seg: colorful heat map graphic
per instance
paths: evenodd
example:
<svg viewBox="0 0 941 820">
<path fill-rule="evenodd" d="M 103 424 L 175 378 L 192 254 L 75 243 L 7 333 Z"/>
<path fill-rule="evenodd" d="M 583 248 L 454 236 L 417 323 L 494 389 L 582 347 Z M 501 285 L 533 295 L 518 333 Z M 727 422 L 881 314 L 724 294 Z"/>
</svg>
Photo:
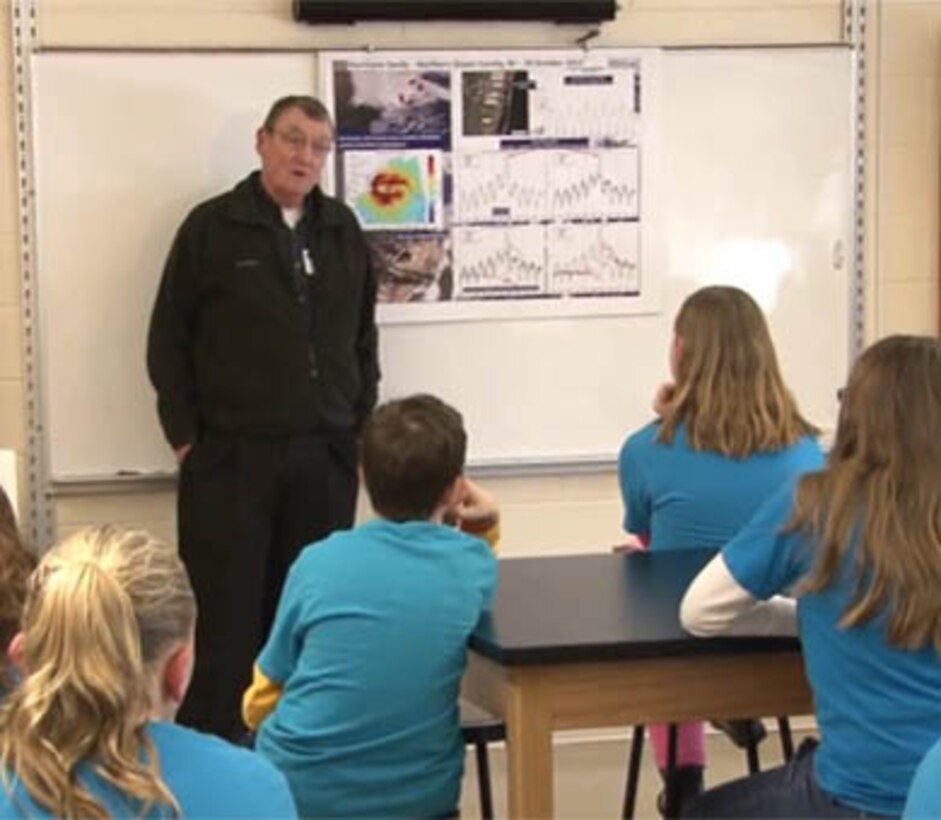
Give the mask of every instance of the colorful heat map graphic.
<svg viewBox="0 0 941 820">
<path fill-rule="evenodd" d="M 347 151 L 344 156 L 345 199 L 354 209 L 364 229 L 368 230 L 397 229 L 440 229 L 443 224 L 440 177 L 442 156 L 440 151 Z"/>
</svg>

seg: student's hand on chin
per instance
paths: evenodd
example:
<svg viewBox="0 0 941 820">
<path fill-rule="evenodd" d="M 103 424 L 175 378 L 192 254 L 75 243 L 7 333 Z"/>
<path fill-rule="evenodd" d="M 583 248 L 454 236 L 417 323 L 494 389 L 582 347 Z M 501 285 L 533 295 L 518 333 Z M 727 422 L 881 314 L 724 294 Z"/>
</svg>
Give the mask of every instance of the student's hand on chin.
<svg viewBox="0 0 941 820">
<path fill-rule="evenodd" d="M 662 384 L 658 387 L 653 400 L 652 407 L 657 416 L 661 418 L 668 412 L 675 397 L 676 385 L 670 381 Z"/>
<path fill-rule="evenodd" d="M 478 528 L 482 526 L 492 526 L 498 519 L 498 508 L 495 500 L 492 495 L 470 479 L 464 478 L 464 492 L 452 511 L 460 523 Z"/>
</svg>

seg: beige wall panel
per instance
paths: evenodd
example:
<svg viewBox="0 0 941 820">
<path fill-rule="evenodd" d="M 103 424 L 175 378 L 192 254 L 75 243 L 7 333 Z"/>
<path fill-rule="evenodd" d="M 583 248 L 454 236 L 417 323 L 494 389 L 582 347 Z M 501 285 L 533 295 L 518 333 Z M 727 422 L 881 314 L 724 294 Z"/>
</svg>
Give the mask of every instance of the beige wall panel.
<svg viewBox="0 0 941 820">
<path fill-rule="evenodd" d="M 11 12 L 12 14 L 12 7 L 11 0 L 3 0 L 0 4 L 0 43 L 4 46 L 0 50 L 0 56 L 0 89 L 5 88 L 8 76 L 11 69 L 10 54 L 8 46 L 11 41 L 12 26 Z M 6 91 L 2 91 L 0 94 L 6 95 Z"/>
<path fill-rule="evenodd" d="M 484 23 L 467 23 L 456 25 L 445 23 L 360 23 L 354 26 L 310 26 L 292 21 L 289 0 L 203 0 L 199 3 L 175 0 L 137 0 L 133 4 L 122 0 L 54 0 L 43 3 L 40 12 L 40 38 L 43 46 L 123 47 L 134 46 L 291 48 L 353 48 L 370 45 L 377 48 L 408 47 L 448 47 L 472 44 L 535 46 L 548 44 L 567 45 L 583 31 L 585 27 L 558 27 L 551 23 L 501 26 Z"/>
<path fill-rule="evenodd" d="M 25 452 L 26 428 L 24 387 L 23 382 L 17 379 L 0 380 L 0 448 L 17 450 L 21 455 Z"/>
<path fill-rule="evenodd" d="M 71 495 L 58 498 L 55 506 L 59 537 L 86 526 L 111 523 L 123 526 L 147 529 L 160 539 L 172 543 L 176 542 L 175 494 L 172 488 L 164 491 L 141 493 L 117 493 L 98 495 Z"/>
<path fill-rule="evenodd" d="M 291 18 L 289 0 L 134 0 L 45 0 L 40 6 L 40 37 L 43 46 L 125 47 L 130 46 L 309 48 L 348 47 L 370 44 L 376 47 L 538 46 L 570 44 L 585 28 L 547 24 L 496 25 L 492 23 L 369 24 L 311 27 L 295 23 Z M 624 8 L 614 22 L 605 24 L 603 42 L 610 45 L 724 42 L 824 42 L 838 39 L 841 32 L 841 4 L 835 0 L 791 0 L 787 4 L 770 0 L 689 0 L 685 2 L 621 3 Z"/>
<path fill-rule="evenodd" d="M 9 234 L 18 232 L 18 179 L 16 161 L 16 146 L 13 133 L 12 113 L 3 121 L 6 127 L 0 130 L 0 234 Z"/>
<path fill-rule="evenodd" d="M 937 226 L 939 209 L 939 158 L 937 150 L 918 153 L 901 144 L 886 146 L 881 153 L 881 166 L 879 184 L 879 205 L 881 216 L 921 213 L 931 220 L 931 224 Z M 937 227 L 933 232 L 937 236 Z"/>
<path fill-rule="evenodd" d="M 881 4 L 882 18 L 882 41 L 883 45 L 882 68 L 886 75 L 937 75 L 941 69 L 941 2 L 906 2 L 902 0 L 884 0 Z"/>
<path fill-rule="evenodd" d="M 554 504 L 543 501 L 524 505 L 505 505 L 503 509 L 501 555 L 505 557 L 545 554 L 565 554 L 608 551 L 613 544 L 623 541 L 624 535 L 621 525 L 623 513 L 620 502 L 600 500 L 575 504 Z"/>
<path fill-rule="evenodd" d="M 543 498 L 524 504 L 502 502 L 502 555 L 508 557 L 520 555 L 604 551 L 624 537 L 620 525 L 622 512 L 620 502 L 615 500 L 593 502 L 565 503 Z M 59 533 L 70 532 L 83 526 L 108 523 L 151 528 L 166 540 L 175 540 L 175 496 L 171 490 L 152 493 L 88 495 L 76 494 L 61 497 L 55 502 Z M 360 520 L 371 516 L 367 503 L 360 506 Z"/>
<path fill-rule="evenodd" d="M 838 4 L 806 6 L 802 4 L 764 4 L 760 7 L 727 9 L 720 11 L 708 11 L 704 9 L 633 10 L 614 23 L 610 30 L 606 26 L 604 36 L 598 43 L 606 45 L 667 45 L 832 43 L 841 40 L 842 16 Z"/>
<path fill-rule="evenodd" d="M 894 75 L 885 77 L 881 90 L 883 126 L 881 137 L 885 147 L 904 146 L 919 158 L 933 152 L 938 144 L 941 121 L 941 77 L 928 75 Z"/>
<path fill-rule="evenodd" d="M 896 333 L 921 334 L 930 335 L 938 333 L 938 282 L 927 280 L 916 282 L 895 282 L 887 284 L 884 289 L 883 324 L 881 335 Z"/>
<path fill-rule="evenodd" d="M 782 15 L 798 10 L 821 9 L 829 9 L 833 11 L 841 11 L 840 0 L 789 0 L 785 3 L 777 2 L 773 0 L 630 0 L 620 4 L 629 6 L 628 13 L 639 11 L 658 11 L 662 12 L 695 11 L 701 14 L 707 12 L 713 15 L 729 14 L 734 12 L 777 9 Z"/>
<path fill-rule="evenodd" d="M 80 492 L 72 491 L 57 498 L 56 507 L 60 525 L 76 525 L 81 526 L 93 522 L 109 520 L 124 523 L 135 520 L 172 520 L 175 516 L 175 490 L 169 486 L 167 489 L 142 492 L 114 492 L 99 494 L 84 494 Z"/>
<path fill-rule="evenodd" d="M 20 296 L 19 265 L 19 239 L 17 234 L 12 232 L 0 232 L 0 306 L 19 304 Z"/>
<path fill-rule="evenodd" d="M 21 343 L 21 320 L 19 306 L 12 305 L 0 305 L 0 380 L 19 380 L 23 378 Z"/>
<path fill-rule="evenodd" d="M 879 246 L 881 278 L 886 282 L 913 281 L 930 281 L 938 278 L 939 269 L 937 228 L 930 215 L 921 211 L 897 216 L 889 214 L 884 217 L 881 226 L 882 237 Z"/>
</svg>

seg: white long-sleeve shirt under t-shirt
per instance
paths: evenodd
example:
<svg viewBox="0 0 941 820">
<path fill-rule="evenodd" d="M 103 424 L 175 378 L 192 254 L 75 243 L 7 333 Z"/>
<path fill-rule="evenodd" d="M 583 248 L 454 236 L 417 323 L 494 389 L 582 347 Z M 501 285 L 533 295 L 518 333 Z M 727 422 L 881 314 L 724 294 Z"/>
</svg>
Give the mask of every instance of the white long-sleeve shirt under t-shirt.
<svg viewBox="0 0 941 820">
<path fill-rule="evenodd" d="M 699 637 L 709 637 L 721 635 L 742 636 L 797 636 L 796 601 L 792 598 L 777 595 L 766 601 L 758 601 L 743 587 L 733 577 L 722 555 L 718 553 L 700 572 L 691 584 L 682 601 L 680 609 L 681 624 L 688 632 Z"/>
</svg>

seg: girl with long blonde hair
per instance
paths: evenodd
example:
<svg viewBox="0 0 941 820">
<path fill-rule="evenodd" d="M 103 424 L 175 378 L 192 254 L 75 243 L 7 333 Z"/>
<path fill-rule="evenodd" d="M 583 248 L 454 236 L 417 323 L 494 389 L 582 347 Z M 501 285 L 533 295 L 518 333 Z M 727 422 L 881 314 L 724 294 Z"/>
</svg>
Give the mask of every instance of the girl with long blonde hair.
<svg viewBox="0 0 941 820">
<path fill-rule="evenodd" d="M 654 403 L 658 418 L 629 437 L 619 453 L 619 477 L 625 512 L 624 525 L 631 546 L 662 550 L 722 547 L 744 526 L 758 507 L 784 483 L 823 464 L 816 428 L 803 417 L 783 380 L 765 317 L 750 295 L 735 287 L 713 286 L 697 290 L 684 301 L 675 320 L 669 360 L 673 382 L 660 388 Z M 701 790 L 704 761 L 703 725 L 698 722 L 678 725 L 677 768 L 674 794 L 681 804 Z M 667 729 L 655 724 L 650 730 L 659 768 L 665 772 L 667 757 Z"/>
<path fill-rule="evenodd" d="M 917 764 L 941 734 L 941 371 L 941 340 L 897 335 L 874 344 L 856 362 L 845 390 L 835 441 L 824 468 L 781 489 L 702 572 L 685 597 L 680 619 L 694 634 L 720 634 L 750 618 L 759 602 L 787 589 L 797 589 L 796 617 L 822 741 L 805 745 L 787 766 L 727 785 L 706 794 L 688 808 L 692 816 L 751 817 L 850 817 L 900 815 Z"/>
<path fill-rule="evenodd" d="M 283 777 L 259 756 L 170 723 L 185 694 L 191 672 L 196 607 L 187 574 L 175 551 L 144 533 L 108 527 L 81 531 L 46 552 L 29 581 L 20 632 L 12 641 L 11 652 L 22 678 L 0 709 L 0 816 L 41 816 L 99 818 L 114 816 L 294 816 L 294 808 Z"/>
</svg>

